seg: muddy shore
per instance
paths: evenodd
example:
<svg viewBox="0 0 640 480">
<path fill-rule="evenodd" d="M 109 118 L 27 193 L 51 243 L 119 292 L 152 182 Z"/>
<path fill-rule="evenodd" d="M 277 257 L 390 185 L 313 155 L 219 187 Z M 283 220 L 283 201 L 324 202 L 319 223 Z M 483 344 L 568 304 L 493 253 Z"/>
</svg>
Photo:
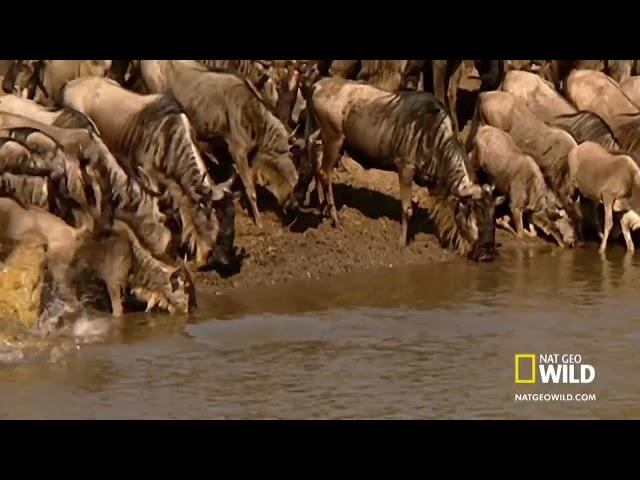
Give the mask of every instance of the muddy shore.
<svg viewBox="0 0 640 480">
<path fill-rule="evenodd" d="M 325 278 L 337 274 L 383 267 L 389 268 L 438 262 L 465 261 L 455 252 L 441 247 L 426 208 L 429 199 L 426 190 L 413 186 L 414 213 L 410 228 L 413 237 L 407 248 L 400 248 L 397 243 L 400 232 L 400 206 L 397 173 L 364 169 L 351 159 L 345 159 L 345 170 L 335 172 L 334 190 L 343 230 L 334 228 L 330 221 L 312 213 L 306 213 L 296 217 L 281 219 L 276 209 L 264 211 L 262 230 L 258 229 L 246 209 L 237 204 L 236 231 L 236 246 L 246 252 L 238 273 L 222 274 L 215 272 L 198 272 L 196 278 L 199 289 L 206 293 L 222 293 L 234 288 L 278 284 L 292 280 Z M 505 231 L 496 229 L 496 242 L 498 250 L 538 247 L 553 247 L 550 242 L 540 239 L 529 240 L 524 244 Z"/>
</svg>

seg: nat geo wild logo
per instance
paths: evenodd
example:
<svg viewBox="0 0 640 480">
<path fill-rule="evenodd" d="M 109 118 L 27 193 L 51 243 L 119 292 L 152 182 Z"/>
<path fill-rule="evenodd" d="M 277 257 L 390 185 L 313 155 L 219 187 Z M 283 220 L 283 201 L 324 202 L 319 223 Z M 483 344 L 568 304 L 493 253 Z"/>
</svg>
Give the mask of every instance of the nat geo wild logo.
<svg viewBox="0 0 640 480">
<path fill-rule="evenodd" d="M 551 383 L 556 384 L 588 384 L 594 381 L 596 374 L 595 368 L 591 365 L 582 362 L 582 355 L 576 354 L 515 354 L 515 384 L 533 384 L 540 383 L 547 384 Z"/>
</svg>

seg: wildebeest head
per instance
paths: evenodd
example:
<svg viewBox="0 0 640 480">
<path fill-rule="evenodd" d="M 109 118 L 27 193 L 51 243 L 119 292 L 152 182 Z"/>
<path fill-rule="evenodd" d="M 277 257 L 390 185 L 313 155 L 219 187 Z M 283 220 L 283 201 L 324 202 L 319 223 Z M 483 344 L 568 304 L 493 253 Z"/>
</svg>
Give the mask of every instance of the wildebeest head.
<svg viewBox="0 0 640 480">
<path fill-rule="evenodd" d="M 253 163 L 254 174 L 256 183 L 262 185 L 270 191 L 278 201 L 281 206 L 285 204 L 291 195 L 298 180 L 298 173 L 292 158 L 292 153 L 288 147 L 289 146 L 256 153 Z"/>
<path fill-rule="evenodd" d="M 534 212 L 532 216 L 532 221 L 536 227 L 540 228 L 544 233 L 551 236 L 557 241 L 560 246 L 572 247 L 575 243 L 576 239 L 576 233 L 570 218 L 565 210 L 560 206 L 558 202 L 553 199 L 549 199 L 544 207 L 539 211 Z"/>
<path fill-rule="evenodd" d="M 15 60 L 3 80 L 2 89 L 7 93 L 12 93 L 20 97 L 25 98 L 34 99 L 36 88 L 40 82 L 40 70 L 44 65 L 44 60 Z"/>
<path fill-rule="evenodd" d="M 480 186 L 474 184 L 465 191 L 455 206 L 455 221 L 460 233 L 469 246 L 468 257 L 475 261 L 492 261 L 495 251 L 495 207 L 491 189 L 488 185 Z"/>
<path fill-rule="evenodd" d="M 233 177 L 224 184 L 215 186 L 219 189 L 214 196 L 213 203 L 214 210 L 219 224 L 219 228 L 216 243 L 216 247 L 210 262 L 213 266 L 217 265 L 228 266 L 232 263 L 235 257 L 235 250 L 234 246 L 235 236 L 235 208 L 233 200 L 233 195 L 229 188 L 235 177 Z"/>
</svg>

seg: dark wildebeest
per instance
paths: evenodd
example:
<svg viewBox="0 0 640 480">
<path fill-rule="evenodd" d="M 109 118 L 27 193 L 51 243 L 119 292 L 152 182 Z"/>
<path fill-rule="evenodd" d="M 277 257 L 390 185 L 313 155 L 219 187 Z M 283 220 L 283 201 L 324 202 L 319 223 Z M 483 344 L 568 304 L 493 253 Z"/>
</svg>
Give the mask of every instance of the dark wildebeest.
<svg viewBox="0 0 640 480">
<path fill-rule="evenodd" d="M 195 136 L 190 123 L 180 104 L 170 95 L 140 95 L 126 90 L 113 80 L 99 77 L 83 77 L 68 83 L 62 94 L 63 102 L 89 116 L 97 126 L 110 150 L 129 165 L 130 169 L 144 175 L 155 191 L 159 185 L 166 189 L 170 181 L 175 182 L 189 199 L 192 209 L 183 209 L 187 204 L 175 198 L 175 204 L 179 209 L 179 218 L 173 219 L 182 225 L 183 245 L 189 254 L 195 255 L 196 264 L 200 268 L 208 267 L 216 263 L 228 264 L 233 258 L 233 251 L 223 251 L 222 245 L 232 246 L 234 241 L 217 242 L 227 236 L 234 236 L 234 230 L 221 231 L 220 225 L 232 225 L 233 222 L 221 217 L 222 213 L 233 215 L 233 211 L 223 206 L 233 200 L 225 185 L 215 185 L 209 175 L 195 143 Z"/>
<path fill-rule="evenodd" d="M 570 101 L 581 110 L 589 110 L 599 115 L 611 128 L 621 147 L 636 159 L 640 158 L 640 110 L 624 93 L 615 81 L 603 73 L 589 70 L 578 70 L 569 75 L 567 82 L 566 94 Z"/>
<path fill-rule="evenodd" d="M 592 201 L 604 203 L 605 222 L 600 249 L 601 254 L 605 252 L 608 238 L 613 226 L 613 212 L 624 212 L 620 221 L 622 231 L 628 252 L 634 252 L 634 246 L 630 231 L 640 228 L 640 217 L 637 213 L 640 209 L 640 169 L 630 155 L 609 153 L 600 145 L 593 142 L 585 142 L 575 148 L 570 152 L 568 161 L 572 180 L 579 193 Z"/>
<path fill-rule="evenodd" d="M 567 159 L 569 153 L 577 144 L 573 137 L 566 131 L 560 128 L 549 126 L 535 116 L 522 100 L 516 98 L 509 93 L 501 91 L 481 93 L 478 99 L 476 110 L 467 142 L 467 150 L 470 151 L 473 147 L 477 130 L 480 125 L 490 125 L 508 133 L 521 151 L 530 156 L 536 161 L 549 185 L 556 195 L 575 226 L 580 223 L 580 215 L 576 206 L 572 199 L 573 191 L 570 180 Z"/>
<path fill-rule="evenodd" d="M 547 234 L 553 237 L 560 246 L 572 246 L 575 242 L 575 232 L 557 198 L 546 184 L 540 168 L 530 156 L 521 152 L 508 134 L 499 129 L 489 126 L 484 126 L 479 129 L 475 139 L 475 147 L 471 155 L 472 164 L 479 166 L 489 175 L 498 191 L 509 197 L 509 205 L 516 228 L 515 232 L 507 222 L 499 223 L 522 240 L 526 232 L 536 237 L 535 227 L 539 228 Z M 531 220 L 529 232 L 524 229 L 523 218 L 524 213 L 531 213 Z"/>
<path fill-rule="evenodd" d="M 35 100 L 42 104 L 51 105 L 58 105 L 61 99 L 60 94 L 61 90 L 68 81 L 85 76 L 92 76 L 105 77 L 112 65 L 112 60 L 16 60 L 5 77 L 2 87 L 4 91 Z"/>
<path fill-rule="evenodd" d="M 402 207 L 402 232 L 398 240 L 401 245 L 406 245 L 408 222 L 412 214 L 411 193 L 413 181 L 427 187 L 439 205 L 453 203 L 455 223 L 448 225 L 449 240 L 464 254 L 477 261 L 491 260 L 494 254 L 495 240 L 494 206 L 490 188 L 476 184 L 469 169 L 467 156 L 454 131 L 446 108 L 429 93 L 419 92 L 404 92 L 394 93 L 357 82 L 332 77 L 320 80 L 313 87 L 308 103 L 310 114 L 307 118 L 319 125 L 323 148 L 322 165 L 318 173 L 334 225 L 340 225 L 332 191 L 332 171 L 343 146 L 349 155 L 366 166 L 397 171 L 399 175 L 400 194 Z M 445 231 L 443 217 L 435 214 L 441 235 Z"/>
<path fill-rule="evenodd" d="M 244 185 L 256 224 L 261 225 L 254 182 L 255 178 L 262 180 L 282 206 L 287 202 L 298 179 L 297 171 L 291 157 L 290 146 L 291 137 L 285 125 L 271 112 L 253 86 L 235 73 L 209 70 L 195 62 L 187 61 L 144 61 L 140 62 L 142 78 L 150 91 L 159 93 L 170 92 L 185 109 L 200 141 L 208 143 L 222 140 L 226 145 Z"/>
<path fill-rule="evenodd" d="M 575 139 L 578 144 L 586 141 L 594 141 L 602 145 L 609 150 L 619 150 L 620 147 L 611 129 L 605 121 L 595 113 L 590 111 L 579 111 L 555 90 L 551 84 L 535 74 L 522 71 L 511 71 L 506 74 L 502 86 L 502 90 L 509 93 L 523 101 L 531 111 L 535 115 L 541 120 L 553 126 L 560 127 L 568 131 Z"/>
<path fill-rule="evenodd" d="M 437 99 L 449 108 L 455 130 L 459 131 L 457 112 L 457 94 L 464 68 L 463 60 L 409 60 L 404 73 L 404 88 L 416 90 L 417 79 L 422 73 L 423 90 L 433 92 Z M 504 60 L 474 60 L 474 65 L 480 76 L 481 83 L 480 92 L 498 89 L 504 73 Z"/>
</svg>

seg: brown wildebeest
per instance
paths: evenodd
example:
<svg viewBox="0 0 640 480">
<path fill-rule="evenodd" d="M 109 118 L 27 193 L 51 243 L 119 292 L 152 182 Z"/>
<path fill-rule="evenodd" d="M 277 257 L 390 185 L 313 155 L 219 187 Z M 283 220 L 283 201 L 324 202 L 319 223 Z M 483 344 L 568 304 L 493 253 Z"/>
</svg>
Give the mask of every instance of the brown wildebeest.
<svg viewBox="0 0 640 480">
<path fill-rule="evenodd" d="M 61 99 L 60 92 L 66 83 L 74 79 L 86 76 L 95 76 L 102 77 L 106 76 L 112 64 L 112 60 L 16 60 L 3 80 L 3 90 L 8 93 L 12 93 L 35 100 L 42 104 L 51 105 L 58 105 Z"/>
<path fill-rule="evenodd" d="M 523 225 L 523 213 L 531 212 L 530 235 L 535 236 L 535 227 L 539 228 L 547 234 L 552 236 L 560 246 L 572 246 L 575 242 L 575 232 L 557 198 L 546 184 L 539 167 L 531 157 L 521 152 L 508 134 L 499 129 L 489 126 L 484 126 L 479 129 L 475 139 L 475 147 L 470 158 L 489 175 L 498 191 L 508 196 L 513 219 L 516 227 L 516 232 L 506 223 L 502 226 L 522 240 L 526 231 Z"/>
<path fill-rule="evenodd" d="M 611 128 L 622 148 L 635 158 L 640 155 L 640 110 L 624 93 L 613 79 L 603 73 L 594 71 L 585 70 L 583 71 L 575 71 L 568 77 L 566 93 L 569 100 L 581 110 L 589 110 L 599 115 Z"/>
<path fill-rule="evenodd" d="M 569 153 L 577 144 L 573 137 L 565 130 L 547 125 L 533 114 L 522 100 L 516 98 L 509 93 L 501 91 L 480 93 L 474 118 L 467 142 L 467 150 L 471 150 L 473 146 L 477 129 L 481 125 L 491 125 L 508 133 L 521 151 L 534 159 L 540 168 L 547 182 L 558 198 L 562 206 L 567 212 L 574 225 L 579 224 L 580 215 L 572 199 L 573 191 L 569 175 L 567 157 Z"/>
<path fill-rule="evenodd" d="M 593 201 L 603 203 L 605 214 L 605 222 L 600 249 L 601 254 L 605 252 L 608 238 L 613 226 L 613 212 L 625 212 L 621 220 L 621 228 L 628 252 L 634 252 L 634 244 L 629 230 L 640 228 L 640 217 L 637 213 L 640 209 L 640 169 L 630 155 L 609 153 L 600 145 L 593 142 L 585 142 L 572 150 L 569 155 L 569 165 L 571 177 L 574 185 L 582 195 Z"/>
<path fill-rule="evenodd" d="M 579 111 L 555 90 L 551 84 L 535 74 L 523 71 L 511 71 L 506 74 L 502 86 L 502 90 L 509 93 L 523 101 L 531 111 L 535 115 L 541 120 L 551 125 L 563 128 L 573 135 L 577 143 L 589 140 L 599 143 L 609 150 L 619 150 L 620 146 L 607 123 L 594 112 L 586 111 Z"/>
<path fill-rule="evenodd" d="M 233 223 L 219 217 L 222 211 L 233 216 L 232 211 L 221 206 L 233 200 L 226 187 L 214 184 L 195 145 L 195 134 L 182 108 L 172 97 L 164 95 L 140 95 L 126 90 L 113 80 L 96 77 L 83 77 L 68 83 L 62 94 L 64 104 L 87 114 L 97 126 L 110 150 L 129 164 L 131 169 L 147 177 L 150 183 L 167 188 L 170 181 L 177 183 L 195 208 L 189 209 L 180 208 L 179 216 L 190 221 L 183 223 L 182 244 L 188 254 L 195 255 L 195 261 L 199 268 L 207 267 L 218 261 L 228 263 L 233 256 L 232 252 L 223 252 L 217 241 L 234 234 Z M 221 224 L 230 226 L 225 232 L 219 228 Z M 176 201 L 176 206 L 185 207 L 187 203 Z"/>
<path fill-rule="evenodd" d="M 233 73 L 208 70 L 196 62 L 184 61 L 145 61 L 141 62 L 141 76 L 151 92 L 172 93 L 184 108 L 193 125 L 199 140 L 206 143 L 224 142 L 244 185 L 256 224 L 261 225 L 254 182 L 257 177 L 263 180 L 267 189 L 274 195 L 281 205 L 286 204 L 299 177 L 291 156 L 290 146 L 292 138 L 286 127 L 269 109 L 253 86 L 243 78 Z"/>
<path fill-rule="evenodd" d="M 331 217 L 336 226 L 340 225 L 333 195 L 331 174 L 343 146 L 348 154 L 366 166 L 397 171 L 399 175 L 400 193 L 402 208 L 402 230 L 398 243 L 406 245 L 408 222 L 412 214 L 411 191 L 414 179 L 419 185 L 428 187 L 436 202 L 442 203 L 453 202 L 455 223 L 447 226 L 452 243 L 456 244 L 460 252 L 477 261 L 492 260 L 494 253 L 495 240 L 494 205 L 489 186 L 482 186 L 476 183 L 469 169 L 467 156 L 455 133 L 447 109 L 428 92 L 390 92 L 357 82 L 332 77 L 322 79 L 313 86 L 308 102 L 310 114 L 306 119 L 315 121 L 319 125 L 323 148 L 322 164 L 318 176 L 324 192 Z M 444 225 L 441 221 L 438 228 L 444 231 Z"/>
</svg>

